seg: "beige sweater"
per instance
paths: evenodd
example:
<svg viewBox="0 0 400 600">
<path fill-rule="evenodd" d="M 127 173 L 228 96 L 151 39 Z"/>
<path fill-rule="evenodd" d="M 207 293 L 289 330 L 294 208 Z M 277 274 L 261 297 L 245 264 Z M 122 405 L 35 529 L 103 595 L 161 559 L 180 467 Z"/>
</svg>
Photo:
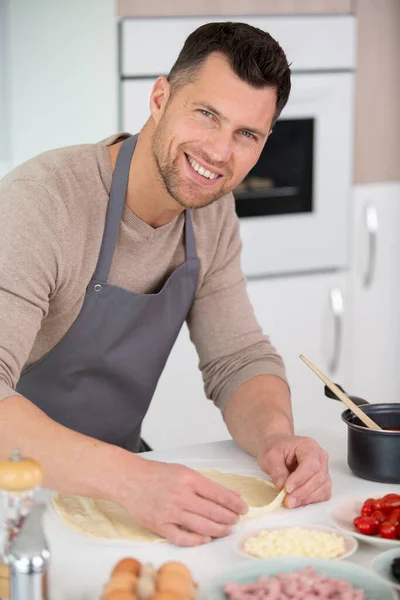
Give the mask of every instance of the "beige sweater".
<svg viewBox="0 0 400 600">
<path fill-rule="evenodd" d="M 17 167 L 0 182 L 0 400 L 12 395 L 23 367 L 39 360 L 61 340 L 77 317 L 83 303 L 85 291 L 95 269 L 101 243 L 112 176 L 112 171 L 107 146 L 117 141 L 122 135 L 116 135 L 98 143 L 63 148 L 45 153 Z M 201 266 L 197 294 L 187 320 L 192 341 L 197 349 L 207 397 L 211 399 L 222 409 L 230 395 L 246 380 L 259 374 L 273 374 L 285 379 L 285 372 L 282 360 L 258 325 L 246 291 L 246 283 L 240 267 L 241 243 L 232 194 L 211 205 L 192 212 L 193 227 Z M 166 225 L 156 229 L 141 220 L 125 204 L 118 241 L 108 282 L 136 293 L 150 293 L 159 289 L 171 272 L 185 260 L 183 234 L 184 215 L 180 215 Z"/>
</svg>

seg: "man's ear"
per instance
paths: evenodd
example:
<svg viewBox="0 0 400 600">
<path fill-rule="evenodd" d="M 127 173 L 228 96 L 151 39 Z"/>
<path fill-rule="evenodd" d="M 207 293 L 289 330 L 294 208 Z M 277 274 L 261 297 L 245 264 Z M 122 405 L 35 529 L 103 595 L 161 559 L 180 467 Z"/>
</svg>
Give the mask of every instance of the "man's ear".
<svg viewBox="0 0 400 600">
<path fill-rule="evenodd" d="M 150 97 L 150 110 L 153 117 L 156 123 L 158 124 L 164 111 L 169 99 L 170 95 L 170 90 L 171 86 L 168 80 L 165 76 L 159 76 L 153 86 L 152 91 Z"/>
</svg>

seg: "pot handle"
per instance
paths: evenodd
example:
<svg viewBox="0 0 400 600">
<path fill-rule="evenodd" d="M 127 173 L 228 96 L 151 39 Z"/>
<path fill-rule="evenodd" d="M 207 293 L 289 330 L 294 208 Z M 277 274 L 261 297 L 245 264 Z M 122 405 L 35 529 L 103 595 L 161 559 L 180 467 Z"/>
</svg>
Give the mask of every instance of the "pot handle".
<svg viewBox="0 0 400 600">
<path fill-rule="evenodd" d="M 368 404 L 368 402 L 362 398 L 353 396 L 349 396 L 350 399 L 358 406 L 360 406 Z M 336 400 L 340 401 L 340 400 L 325 384 L 324 389 L 324 393 L 326 397 Z M 347 394 L 343 388 L 343 387 L 336 383 L 335 385 L 344 393 Z"/>
</svg>

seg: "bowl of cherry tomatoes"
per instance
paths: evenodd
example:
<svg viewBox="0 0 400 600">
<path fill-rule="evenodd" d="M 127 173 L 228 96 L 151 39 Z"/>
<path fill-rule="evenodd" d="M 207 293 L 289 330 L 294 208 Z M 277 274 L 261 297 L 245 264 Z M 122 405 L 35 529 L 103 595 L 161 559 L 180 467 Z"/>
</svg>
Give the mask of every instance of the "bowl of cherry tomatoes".
<svg viewBox="0 0 400 600">
<path fill-rule="evenodd" d="M 332 514 L 332 518 L 336 526 L 342 530 L 365 542 L 377 545 L 388 546 L 400 546 L 400 494 L 393 493 L 389 493 L 381 497 L 374 496 L 359 498 L 346 498 L 333 507 Z"/>
</svg>

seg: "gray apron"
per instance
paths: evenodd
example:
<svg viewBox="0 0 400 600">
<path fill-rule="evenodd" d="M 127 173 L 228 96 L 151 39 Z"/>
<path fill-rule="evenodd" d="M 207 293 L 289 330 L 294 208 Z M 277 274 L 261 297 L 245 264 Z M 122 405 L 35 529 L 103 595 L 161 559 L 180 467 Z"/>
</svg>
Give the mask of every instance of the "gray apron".
<svg viewBox="0 0 400 600">
<path fill-rule="evenodd" d="M 173 272 L 160 291 L 150 294 L 138 294 L 110 284 L 107 281 L 118 237 L 127 188 L 131 160 L 138 136 L 131 136 L 124 141 L 119 152 L 113 176 L 103 238 L 95 273 L 87 288 L 82 308 L 76 320 L 61 341 L 39 361 L 23 370 L 16 389 L 56 421 L 73 430 L 133 451 L 139 450 L 141 424 L 149 406 L 167 359 L 190 309 L 196 292 L 199 266 L 190 212 L 185 210 L 185 235 L 186 261 Z"/>
</svg>

